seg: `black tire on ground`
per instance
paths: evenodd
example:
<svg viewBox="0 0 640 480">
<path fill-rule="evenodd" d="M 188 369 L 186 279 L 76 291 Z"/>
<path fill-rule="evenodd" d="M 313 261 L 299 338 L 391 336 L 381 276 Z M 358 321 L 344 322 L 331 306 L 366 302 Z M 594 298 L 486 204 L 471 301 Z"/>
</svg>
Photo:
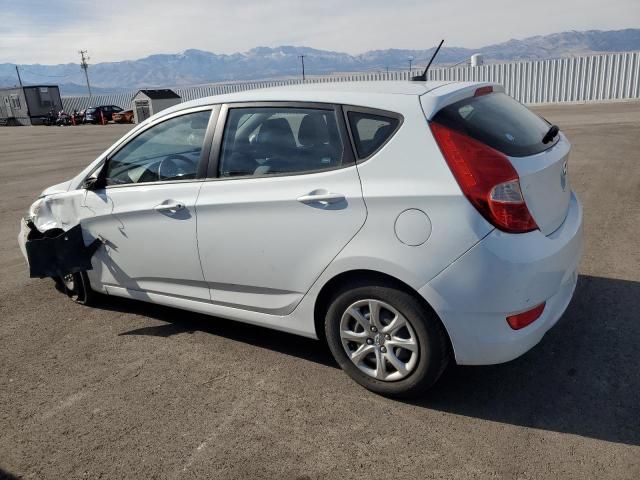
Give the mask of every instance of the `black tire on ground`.
<svg viewBox="0 0 640 480">
<path fill-rule="evenodd" d="M 77 273 L 69 274 L 64 277 L 59 279 L 58 282 L 64 292 L 75 302 L 84 305 L 90 305 L 94 303 L 96 298 L 96 293 L 91 289 L 89 280 L 87 275 L 84 271 Z"/>
<path fill-rule="evenodd" d="M 450 349 L 447 335 L 437 315 L 415 296 L 391 285 L 380 284 L 374 285 L 353 284 L 344 288 L 333 297 L 325 318 L 325 333 L 330 350 L 340 367 L 355 381 L 369 390 L 388 397 L 407 398 L 421 395 L 435 383 L 448 365 L 450 358 Z M 351 361 L 343 347 L 340 335 L 340 321 L 345 311 L 356 302 L 365 299 L 379 300 L 392 306 L 408 320 L 417 337 L 418 343 L 418 362 L 410 374 L 404 378 L 394 381 L 379 380 L 363 372 Z"/>
</svg>

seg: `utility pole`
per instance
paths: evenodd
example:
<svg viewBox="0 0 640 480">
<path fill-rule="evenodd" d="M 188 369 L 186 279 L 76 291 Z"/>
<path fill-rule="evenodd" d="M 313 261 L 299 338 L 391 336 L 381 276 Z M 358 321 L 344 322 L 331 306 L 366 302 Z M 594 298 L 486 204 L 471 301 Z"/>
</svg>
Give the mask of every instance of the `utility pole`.
<svg viewBox="0 0 640 480">
<path fill-rule="evenodd" d="M 305 80 L 305 72 L 304 59 L 305 55 L 299 55 L 300 60 L 301 59 L 302 73 L 302 77 L 303 83 Z"/>
<path fill-rule="evenodd" d="M 409 74 L 411 74 L 411 70 L 412 66 L 413 58 L 411 55 L 409 58 L 408 56 L 409 68 Z"/>
<path fill-rule="evenodd" d="M 21 78 L 19 70 L 18 65 L 15 65 L 15 67 L 17 75 L 19 82 L 20 87 L 23 88 L 23 84 Z"/>
<path fill-rule="evenodd" d="M 88 73 L 88 65 L 87 61 L 91 57 L 85 56 L 87 54 L 87 50 L 81 50 L 78 52 L 81 56 L 81 62 L 80 66 L 84 71 L 85 76 L 88 90 L 90 99 L 92 98 L 92 94 L 90 86 L 89 78 Z"/>
<path fill-rule="evenodd" d="M 17 75 L 19 81 L 20 87 L 24 94 L 23 82 L 22 84 L 22 82 L 19 70 L 17 63 L 15 66 Z M 26 105 L 27 115 L 29 118 L 31 117 L 30 110 L 27 102 Z"/>
</svg>

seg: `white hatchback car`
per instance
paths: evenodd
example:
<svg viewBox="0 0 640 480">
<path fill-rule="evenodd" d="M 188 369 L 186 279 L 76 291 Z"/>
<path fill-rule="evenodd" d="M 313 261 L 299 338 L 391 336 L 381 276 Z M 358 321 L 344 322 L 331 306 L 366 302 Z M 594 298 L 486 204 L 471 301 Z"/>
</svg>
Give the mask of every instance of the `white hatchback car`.
<svg viewBox="0 0 640 480">
<path fill-rule="evenodd" d="M 70 296 L 86 304 L 96 292 L 162 304 L 326 340 L 337 362 L 354 380 L 373 391 L 392 396 L 414 395 L 435 383 L 450 359 L 466 365 L 491 364 L 512 360 L 532 348 L 563 314 L 574 292 L 582 246 L 582 209 L 568 182 L 566 165 L 571 145 L 558 129 L 503 93 L 501 86 L 484 83 L 372 82 L 309 85 L 244 92 L 192 101 L 160 112 L 133 129 L 73 179 L 45 190 L 33 205 L 18 237 L 33 276 L 61 278 Z"/>
</svg>

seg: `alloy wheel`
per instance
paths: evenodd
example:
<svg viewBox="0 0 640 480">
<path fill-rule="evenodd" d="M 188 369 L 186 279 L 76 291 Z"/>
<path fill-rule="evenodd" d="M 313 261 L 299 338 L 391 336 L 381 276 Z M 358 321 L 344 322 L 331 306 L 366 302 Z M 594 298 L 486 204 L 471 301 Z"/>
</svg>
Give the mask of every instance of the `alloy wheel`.
<svg viewBox="0 0 640 480">
<path fill-rule="evenodd" d="M 374 299 L 364 299 L 356 302 L 349 306 L 341 317 L 340 326 L 340 336 L 342 345 L 348 357 L 358 369 L 369 376 L 382 381 L 397 381 L 405 378 L 413 372 L 418 363 L 419 345 L 416 333 L 407 318 L 386 302 Z"/>
</svg>

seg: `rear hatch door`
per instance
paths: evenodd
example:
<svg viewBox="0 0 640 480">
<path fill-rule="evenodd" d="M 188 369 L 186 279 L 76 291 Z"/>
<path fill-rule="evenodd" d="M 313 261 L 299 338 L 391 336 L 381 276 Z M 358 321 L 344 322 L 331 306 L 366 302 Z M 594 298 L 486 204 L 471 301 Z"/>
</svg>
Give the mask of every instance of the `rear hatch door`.
<svg viewBox="0 0 640 480">
<path fill-rule="evenodd" d="M 569 206 L 571 194 L 567 173 L 570 144 L 562 134 L 559 140 L 551 149 L 526 157 L 508 157 L 518 173 L 523 196 L 529 210 L 541 231 L 546 235 L 554 232 L 564 222 Z"/>
<path fill-rule="evenodd" d="M 563 223 L 568 211 L 571 194 L 567 173 L 567 163 L 571 145 L 561 133 L 545 143 L 543 139 L 552 125 L 512 98 L 504 94 L 501 86 L 482 84 L 464 84 L 456 90 L 452 84 L 429 92 L 421 97 L 423 107 L 428 119 L 460 132 L 506 155 L 519 176 L 522 193 L 528 209 L 542 233 L 549 235 Z"/>
</svg>

